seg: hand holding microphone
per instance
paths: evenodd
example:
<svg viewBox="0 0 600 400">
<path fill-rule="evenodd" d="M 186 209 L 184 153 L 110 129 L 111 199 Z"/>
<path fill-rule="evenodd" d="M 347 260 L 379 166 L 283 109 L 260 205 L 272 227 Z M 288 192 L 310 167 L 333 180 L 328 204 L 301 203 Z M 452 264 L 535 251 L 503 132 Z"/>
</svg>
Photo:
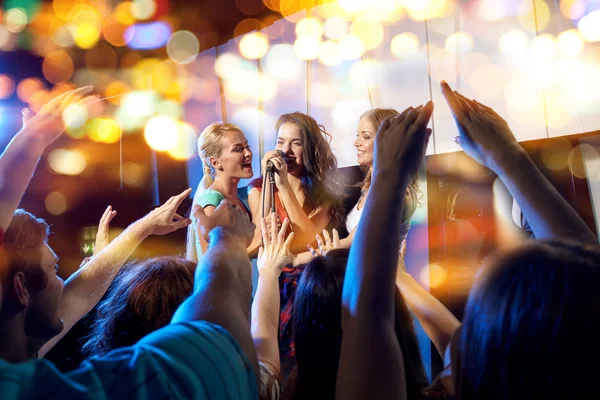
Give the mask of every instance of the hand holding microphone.
<svg viewBox="0 0 600 400">
<path fill-rule="evenodd" d="M 268 152 L 266 156 L 270 154 L 271 153 L 275 153 L 275 155 L 270 157 L 267 162 L 266 171 L 267 172 L 273 172 L 274 167 L 275 169 L 275 163 L 274 165 L 273 159 L 278 157 L 284 160 L 284 155 L 283 151 L 279 150 L 275 150 Z M 278 170 L 281 168 L 277 168 Z"/>
<path fill-rule="evenodd" d="M 262 160 L 263 172 L 263 176 L 265 176 L 270 172 L 276 185 L 280 189 L 287 186 L 287 165 L 284 159 L 285 155 L 281 150 L 273 150 L 266 153 Z"/>
</svg>

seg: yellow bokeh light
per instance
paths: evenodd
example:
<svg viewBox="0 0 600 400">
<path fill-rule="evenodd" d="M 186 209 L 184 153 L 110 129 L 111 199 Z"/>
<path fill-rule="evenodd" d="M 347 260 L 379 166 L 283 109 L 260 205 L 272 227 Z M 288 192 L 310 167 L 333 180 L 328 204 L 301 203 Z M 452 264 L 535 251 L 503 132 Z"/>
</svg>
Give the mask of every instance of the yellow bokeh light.
<svg viewBox="0 0 600 400">
<path fill-rule="evenodd" d="M 186 123 L 179 123 L 175 143 L 172 148 L 167 150 L 168 154 L 174 159 L 182 161 L 192 159 L 196 154 L 197 148 L 196 133 L 193 127 Z"/>
<path fill-rule="evenodd" d="M 258 32 L 255 32 L 244 35 L 240 41 L 239 46 L 240 53 L 246 58 L 251 59 L 257 59 L 263 57 L 267 52 L 269 48 L 269 41 L 266 35 L 262 33 Z"/>
<path fill-rule="evenodd" d="M 63 25 L 56 30 L 51 39 L 58 45 L 64 48 L 72 47 L 75 43 L 71 29 L 67 25 Z"/>
<path fill-rule="evenodd" d="M 579 21 L 578 28 L 581 34 L 586 41 L 591 42 L 595 42 L 600 41 L 600 11 L 594 11 L 584 17 Z"/>
<path fill-rule="evenodd" d="M 392 54 L 397 58 L 401 59 L 405 59 L 409 58 L 418 52 L 420 44 L 419 39 L 415 34 L 409 32 L 405 32 L 395 36 L 392 40 L 390 45 Z"/>
<path fill-rule="evenodd" d="M 342 9 L 349 12 L 353 13 L 358 12 L 363 10 L 367 7 L 368 3 L 368 0 L 338 0 L 338 2 Z"/>
<path fill-rule="evenodd" d="M 132 16 L 139 20 L 146 20 L 151 18 L 155 14 L 157 6 L 155 0 L 133 0 L 130 5 L 131 11 Z"/>
<path fill-rule="evenodd" d="M 67 21 L 68 16 L 71 11 L 80 1 L 78 0 L 52 0 L 52 4 L 54 12 L 61 20 Z"/>
<path fill-rule="evenodd" d="M 527 36 L 523 31 L 519 30 L 511 30 L 511 31 L 503 33 L 499 41 L 499 46 L 502 53 L 508 56 L 523 56 L 527 54 L 529 46 L 529 40 Z"/>
<path fill-rule="evenodd" d="M 522 0 L 518 8 L 518 18 L 521 25 L 524 28 L 532 32 L 540 31 L 541 32 L 546 29 L 552 17 L 550 9 L 544 0 Z M 535 2 L 535 9 L 536 13 L 534 13 L 534 6 L 533 2 Z"/>
<path fill-rule="evenodd" d="M 405 7 L 410 17 L 417 21 L 422 21 L 426 19 L 432 19 L 442 17 L 446 15 L 451 9 L 449 0 L 401 0 L 401 4 Z"/>
<path fill-rule="evenodd" d="M 538 36 L 532 40 L 530 51 L 532 56 L 536 58 L 537 60 L 545 62 L 553 60 L 556 57 L 558 49 L 556 40 L 554 36 L 550 34 L 543 34 Z"/>
<path fill-rule="evenodd" d="M 340 53 L 339 45 L 334 41 L 328 40 L 323 42 L 320 50 L 319 58 L 320 62 L 324 65 L 331 66 L 340 64 L 343 60 Z"/>
<path fill-rule="evenodd" d="M 146 177 L 146 171 L 144 167 L 134 162 L 130 161 L 126 161 L 123 165 L 122 171 L 123 173 L 123 183 L 128 186 L 137 187 L 141 187 L 145 183 Z"/>
<path fill-rule="evenodd" d="M 304 36 L 313 36 L 319 38 L 322 36 L 324 29 L 320 22 L 313 18 L 302 18 L 296 25 L 295 29 L 297 37 Z"/>
<path fill-rule="evenodd" d="M 347 21 L 342 18 L 338 16 L 332 16 L 326 20 L 323 26 L 323 30 L 326 37 L 333 40 L 338 40 L 342 38 L 349 33 L 349 25 Z"/>
<path fill-rule="evenodd" d="M 111 103 L 116 105 L 120 104 L 122 99 L 122 95 L 128 93 L 131 89 L 127 85 L 122 82 L 118 81 L 114 81 L 107 85 L 105 90 L 105 94 L 108 98 L 107 100 Z"/>
<path fill-rule="evenodd" d="M 1 75 L 0 76 L 0 99 L 6 99 L 12 96 L 15 90 L 15 84 L 14 80 L 10 76 L 3 74 Z"/>
<path fill-rule="evenodd" d="M 26 26 L 28 21 L 26 11 L 22 8 L 12 8 L 4 12 L 3 18 L 4 24 L 7 29 L 12 32 L 15 33 L 21 32 Z"/>
<path fill-rule="evenodd" d="M 72 32 L 74 41 L 77 46 L 83 49 L 89 49 L 96 45 L 100 37 L 100 31 L 97 26 L 89 23 L 83 23 L 75 25 Z"/>
<path fill-rule="evenodd" d="M 340 49 L 340 53 L 343 59 L 348 60 L 354 60 L 359 58 L 363 55 L 365 50 L 365 46 L 361 39 L 351 34 L 349 34 L 342 39 L 339 43 Z"/>
<path fill-rule="evenodd" d="M 171 60 L 179 64 L 188 64 L 196 58 L 200 50 L 200 45 L 196 35 L 189 31 L 179 31 L 172 34 L 166 46 L 167 54 Z"/>
<path fill-rule="evenodd" d="M 448 52 L 452 54 L 457 55 L 468 53 L 472 51 L 474 44 L 473 37 L 469 33 L 465 32 L 456 32 L 447 37 L 445 43 L 445 47 Z"/>
<path fill-rule="evenodd" d="M 150 147 L 157 151 L 166 151 L 175 147 L 177 143 L 178 132 L 179 128 L 178 122 L 172 118 L 164 116 L 157 116 L 149 120 L 145 127 L 144 134 L 146 141 Z"/>
<path fill-rule="evenodd" d="M 113 143 L 118 142 L 121 136 L 121 128 L 118 122 L 111 118 L 105 117 L 100 118 L 94 118 L 87 123 L 86 128 L 89 138 L 96 142 Z"/>
<path fill-rule="evenodd" d="M 169 89 L 172 83 L 177 78 L 176 68 L 176 64 L 169 59 L 165 60 L 161 60 L 154 58 L 146 58 L 137 63 L 133 70 L 132 79 L 133 85 L 136 89 L 147 90 L 154 90 L 163 93 Z"/>
<path fill-rule="evenodd" d="M 421 271 L 419 275 L 421 283 L 426 287 L 437 288 L 441 286 L 445 283 L 447 279 L 448 273 L 445 269 L 437 264 L 433 264 L 424 267 Z"/>
<path fill-rule="evenodd" d="M 114 10 L 114 16 L 117 21 L 125 25 L 131 25 L 135 23 L 135 18 L 132 13 L 132 3 L 129 1 L 123 1 L 118 3 Z"/>
<path fill-rule="evenodd" d="M 134 35 L 131 34 L 126 36 L 125 33 L 128 28 L 135 29 L 135 28 L 123 23 L 117 19 L 116 15 L 111 15 L 105 19 L 102 27 L 102 31 L 104 39 L 109 43 L 114 46 L 119 47 L 126 45 L 128 42 Z"/>
<path fill-rule="evenodd" d="M 59 192 L 55 191 L 48 194 L 45 199 L 45 207 L 48 212 L 53 215 L 62 215 L 67 209 L 67 202 L 65 196 Z"/>
<path fill-rule="evenodd" d="M 508 107 L 517 113 L 524 113 L 529 111 L 535 107 L 540 101 L 539 92 L 533 85 L 529 79 L 521 78 L 511 80 L 504 90 L 505 100 Z"/>
<path fill-rule="evenodd" d="M 542 145 L 541 158 L 544 165 L 554 171 L 560 171 L 566 169 L 568 165 L 568 158 L 572 148 L 571 144 L 567 139 L 557 138 L 546 142 Z"/>
<path fill-rule="evenodd" d="M 294 51 L 296 55 L 299 59 L 306 60 L 313 60 L 319 57 L 321 42 L 320 38 L 313 36 L 299 36 L 294 43 Z"/>
<path fill-rule="evenodd" d="M 563 32 L 558 35 L 558 48 L 561 55 L 568 57 L 575 57 L 579 55 L 583 51 L 585 43 L 579 31 L 575 29 L 571 29 Z"/>
<path fill-rule="evenodd" d="M 376 21 L 369 22 L 359 21 L 354 21 L 351 26 L 350 33 L 361 40 L 364 46 L 364 48 L 368 50 L 377 48 L 383 40 L 384 36 L 384 31 L 383 27 L 380 22 Z"/>
<path fill-rule="evenodd" d="M 215 64 L 215 70 L 220 77 L 224 79 L 228 79 L 237 73 L 241 68 L 242 63 L 242 59 L 236 55 L 231 53 L 224 53 L 217 58 Z"/>
<path fill-rule="evenodd" d="M 72 77 L 74 70 L 74 65 L 70 56 L 65 51 L 60 50 L 49 53 L 44 59 L 42 67 L 44 76 L 50 83 L 56 84 L 67 81 Z"/>
<path fill-rule="evenodd" d="M 60 149 L 60 148 L 52 151 L 48 156 L 48 165 L 52 171 L 58 174 L 69 175 L 73 176 L 78 175 L 86 168 L 86 160 L 84 155 L 79 150 Z"/>
</svg>

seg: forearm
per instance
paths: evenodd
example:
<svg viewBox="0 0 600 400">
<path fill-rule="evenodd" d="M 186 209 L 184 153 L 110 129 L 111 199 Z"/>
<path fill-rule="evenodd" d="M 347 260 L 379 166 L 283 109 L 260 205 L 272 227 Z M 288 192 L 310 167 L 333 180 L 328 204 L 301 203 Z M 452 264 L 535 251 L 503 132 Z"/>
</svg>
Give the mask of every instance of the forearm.
<svg viewBox="0 0 600 400">
<path fill-rule="evenodd" d="M 576 239 L 584 242 L 597 243 L 597 239 L 583 220 L 571 206 L 552 185 L 523 150 L 514 152 L 514 157 L 506 157 L 507 161 L 496 167 L 494 172 L 499 176 L 519 206 L 530 225 L 537 239 Z"/>
<path fill-rule="evenodd" d="M 265 276 L 259 275 L 256 293 L 252 305 L 251 332 L 256 349 L 258 361 L 265 361 L 272 365 L 277 373 L 280 369 L 280 365 L 278 339 L 278 330 L 280 307 L 279 281 L 277 276 Z"/>
<path fill-rule="evenodd" d="M 14 212 L 18 207 L 44 150 L 44 148 L 36 144 L 27 131 L 22 130 L 16 134 L 0 157 L 0 179 L 3 185 L 0 191 L 0 229 L 6 231 L 12 219 Z"/>
<path fill-rule="evenodd" d="M 418 320 L 421 324 L 427 335 L 434 344 L 442 358 L 454 332 L 461 324 L 448 309 L 437 299 L 427 291 L 409 274 L 405 272 L 398 272 L 396 280 L 396 283 L 406 302 Z"/>
<path fill-rule="evenodd" d="M 396 269 L 398 257 L 400 221 L 407 182 L 402 181 L 391 173 L 380 173 L 379 177 L 374 176 L 371 191 L 372 195 L 367 199 L 364 210 L 355 234 L 355 239 L 351 247 L 343 294 L 343 304 L 352 317 L 363 319 L 393 318 L 393 309 Z"/>
</svg>

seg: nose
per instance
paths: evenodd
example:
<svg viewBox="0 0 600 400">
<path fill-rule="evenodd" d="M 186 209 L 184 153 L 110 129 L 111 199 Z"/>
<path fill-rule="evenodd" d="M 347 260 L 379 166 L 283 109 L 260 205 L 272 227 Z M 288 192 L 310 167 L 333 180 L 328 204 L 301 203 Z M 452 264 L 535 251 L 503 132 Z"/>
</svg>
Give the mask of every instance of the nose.
<svg viewBox="0 0 600 400">
<path fill-rule="evenodd" d="M 244 153 L 244 157 L 247 158 L 252 158 L 253 154 L 251 150 L 252 149 L 247 148 Z"/>
<path fill-rule="evenodd" d="M 353 146 L 357 148 L 360 146 L 359 139 L 360 138 L 356 138 L 353 143 Z"/>
<path fill-rule="evenodd" d="M 290 153 L 291 148 L 289 144 L 288 143 L 284 143 L 281 149 L 281 151 L 282 151 L 287 154 L 288 153 Z"/>
</svg>

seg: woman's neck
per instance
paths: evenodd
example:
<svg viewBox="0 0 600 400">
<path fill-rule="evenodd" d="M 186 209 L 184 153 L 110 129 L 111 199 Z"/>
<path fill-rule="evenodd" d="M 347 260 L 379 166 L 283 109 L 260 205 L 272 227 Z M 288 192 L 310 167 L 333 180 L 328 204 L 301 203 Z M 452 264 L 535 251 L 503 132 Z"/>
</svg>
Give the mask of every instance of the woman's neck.
<svg viewBox="0 0 600 400">
<path fill-rule="evenodd" d="M 237 197 L 238 186 L 240 179 L 229 176 L 216 176 L 210 188 L 219 192 L 226 198 L 233 198 Z"/>
<path fill-rule="evenodd" d="M 299 176 L 294 175 L 296 174 L 288 174 L 288 179 L 290 186 L 290 187 L 294 193 L 302 193 L 303 191 L 301 175 Z"/>
</svg>

